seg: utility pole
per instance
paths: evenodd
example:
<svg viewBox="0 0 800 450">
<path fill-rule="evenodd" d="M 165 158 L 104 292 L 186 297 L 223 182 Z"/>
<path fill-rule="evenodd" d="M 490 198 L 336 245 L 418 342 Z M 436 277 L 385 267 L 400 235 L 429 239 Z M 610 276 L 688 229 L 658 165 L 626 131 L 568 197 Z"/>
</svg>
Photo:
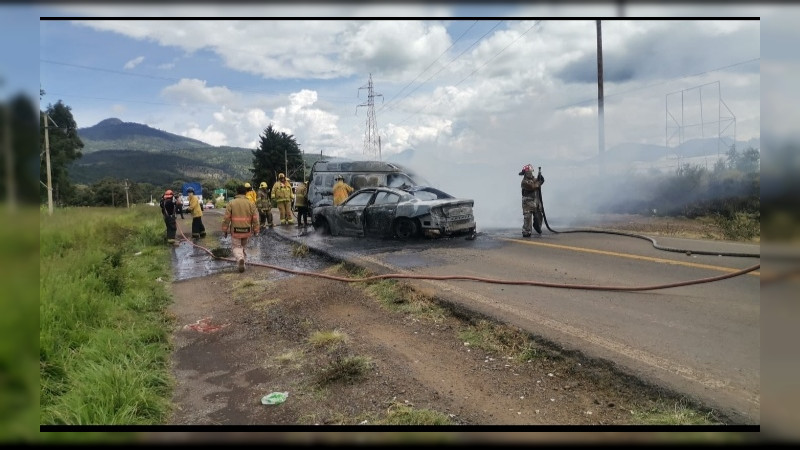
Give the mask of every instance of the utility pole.
<svg viewBox="0 0 800 450">
<path fill-rule="evenodd" d="M 603 79 L 602 41 L 601 21 L 596 19 L 597 41 L 597 54 L 598 100 L 598 143 L 600 159 L 600 169 L 601 175 L 604 171 L 604 114 Z"/>
<path fill-rule="evenodd" d="M 47 172 L 47 181 L 48 205 L 48 214 L 51 215 L 53 214 L 53 201 L 52 186 L 51 163 L 50 159 L 49 138 L 49 127 L 48 120 L 52 120 L 45 112 L 43 114 L 45 137 L 46 168 Z"/>
<path fill-rule="evenodd" d="M 124 186 L 126 195 L 126 207 L 129 208 L 130 208 L 129 197 L 129 190 L 128 181 L 126 178 Z"/>
<path fill-rule="evenodd" d="M 364 106 L 368 107 L 366 130 L 364 142 L 364 154 L 370 159 L 376 159 L 380 160 L 379 138 L 377 132 L 377 126 L 374 107 L 374 97 L 379 96 L 383 99 L 382 94 L 375 94 L 373 90 L 373 85 L 371 74 L 371 72 L 367 86 L 359 87 L 359 94 L 361 89 L 367 89 L 367 103 L 356 106 L 356 113 L 358 107 Z"/>
<path fill-rule="evenodd" d="M 17 209 L 17 201 L 16 180 L 14 166 L 14 153 L 12 148 L 11 127 L 12 116 L 10 107 L 6 105 L 3 108 L 5 115 L 4 121 L 5 125 L 3 132 L 4 140 L 3 150 L 6 168 L 5 172 L 6 186 L 6 198 L 9 212 L 15 212 Z"/>
</svg>

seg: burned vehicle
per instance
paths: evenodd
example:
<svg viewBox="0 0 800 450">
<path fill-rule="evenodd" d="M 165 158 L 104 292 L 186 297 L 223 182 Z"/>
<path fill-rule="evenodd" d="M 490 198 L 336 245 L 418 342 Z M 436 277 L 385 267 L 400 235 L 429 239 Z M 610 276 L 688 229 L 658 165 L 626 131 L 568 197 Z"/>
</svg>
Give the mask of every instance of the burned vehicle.
<svg viewBox="0 0 800 450">
<path fill-rule="evenodd" d="M 431 185 L 425 179 L 408 167 L 399 164 L 379 161 L 355 161 L 340 159 L 335 161 L 323 160 L 316 161 L 312 166 L 309 179 L 308 198 L 312 210 L 321 207 L 332 205 L 333 201 L 332 189 L 336 178 L 341 176 L 345 182 L 355 190 L 368 187 L 387 186 L 392 187 L 407 187 L 419 185 Z"/>
<path fill-rule="evenodd" d="M 395 237 L 403 240 L 421 236 L 433 237 L 475 233 L 476 224 L 473 213 L 474 200 L 456 198 L 435 188 L 424 186 L 416 186 L 407 188 L 377 187 L 368 187 L 355 191 L 341 205 L 316 207 L 313 212 L 313 222 L 315 229 L 331 235 L 389 237 Z"/>
</svg>

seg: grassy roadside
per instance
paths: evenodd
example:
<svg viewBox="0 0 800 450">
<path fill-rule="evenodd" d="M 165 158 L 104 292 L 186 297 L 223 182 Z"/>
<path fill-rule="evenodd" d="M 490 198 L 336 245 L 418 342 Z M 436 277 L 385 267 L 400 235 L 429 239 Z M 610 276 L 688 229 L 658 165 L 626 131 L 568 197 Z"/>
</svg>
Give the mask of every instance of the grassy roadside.
<svg viewBox="0 0 800 450">
<path fill-rule="evenodd" d="M 170 300 L 167 283 L 171 276 L 168 247 L 164 243 L 164 226 L 160 214 L 150 206 L 141 206 L 130 209 L 94 208 L 61 208 L 51 216 L 42 216 L 40 224 L 40 285 L 39 326 L 40 424 L 45 425 L 142 425 L 163 423 L 169 411 L 172 385 L 169 363 L 170 346 L 169 342 L 170 326 L 165 310 Z M 45 441 L 70 440 L 69 435 L 43 433 Z M 115 432 L 115 441 L 131 437 Z M 90 439 L 89 435 L 74 439 Z"/>
<path fill-rule="evenodd" d="M 39 208 L 29 206 L 18 206 L 13 212 L 4 204 L 0 204 L 0 258 L 0 306 L 3 312 L 0 316 L 0 329 L 2 333 L 0 340 L 0 425 L 0 443 L 31 441 L 36 437 L 39 396 L 35 356 L 37 343 L 36 334 L 38 323 L 37 307 L 38 303 L 37 287 L 39 248 Z"/>
</svg>

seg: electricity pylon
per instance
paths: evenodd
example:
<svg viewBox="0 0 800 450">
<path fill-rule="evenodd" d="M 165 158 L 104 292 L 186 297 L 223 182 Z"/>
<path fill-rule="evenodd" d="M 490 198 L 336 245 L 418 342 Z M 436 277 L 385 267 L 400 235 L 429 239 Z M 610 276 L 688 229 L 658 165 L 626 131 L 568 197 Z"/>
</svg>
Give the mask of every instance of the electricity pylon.
<svg viewBox="0 0 800 450">
<path fill-rule="evenodd" d="M 380 138 L 377 131 L 377 125 L 374 107 L 374 97 L 379 96 L 383 99 L 382 94 L 375 94 L 373 90 L 373 84 L 371 74 L 367 86 L 359 87 L 359 95 L 361 89 L 367 89 L 367 103 L 359 105 L 356 107 L 367 106 L 368 108 L 365 137 L 364 140 L 364 153 L 368 160 L 381 160 Z"/>
</svg>

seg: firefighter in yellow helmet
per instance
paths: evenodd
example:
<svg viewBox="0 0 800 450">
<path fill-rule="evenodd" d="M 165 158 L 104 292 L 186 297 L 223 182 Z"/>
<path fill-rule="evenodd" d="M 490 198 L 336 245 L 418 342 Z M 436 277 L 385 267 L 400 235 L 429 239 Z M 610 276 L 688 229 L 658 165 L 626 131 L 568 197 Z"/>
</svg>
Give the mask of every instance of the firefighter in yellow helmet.
<svg viewBox="0 0 800 450">
<path fill-rule="evenodd" d="M 254 190 L 249 182 L 248 182 L 244 185 L 247 190 L 245 197 L 249 200 L 254 204 L 256 204 L 257 197 L 257 193 Z"/>
<path fill-rule="evenodd" d="M 342 175 L 338 175 L 335 179 L 335 183 L 332 189 L 333 195 L 333 205 L 335 206 L 341 204 L 352 193 L 354 189 L 346 183 L 345 183 Z"/>
<path fill-rule="evenodd" d="M 280 173 L 276 182 L 271 191 L 271 197 L 276 203 L 279 210 L 281 225 L 292 224 L 294 223 L 291 208 L 291 204 L 294 196 L 291 184 L 284 174 Z"/>
<path fill-rule="evenodd" d="M 260 222 L 260 226 L 263 233 L 266 226 L 273 228 L 272 202 L 269 189 L 267 183 L 262 181 L 259 186 L 259 189 L 257 195 L 256 205 L 259 212 Z"/>
</svg>

